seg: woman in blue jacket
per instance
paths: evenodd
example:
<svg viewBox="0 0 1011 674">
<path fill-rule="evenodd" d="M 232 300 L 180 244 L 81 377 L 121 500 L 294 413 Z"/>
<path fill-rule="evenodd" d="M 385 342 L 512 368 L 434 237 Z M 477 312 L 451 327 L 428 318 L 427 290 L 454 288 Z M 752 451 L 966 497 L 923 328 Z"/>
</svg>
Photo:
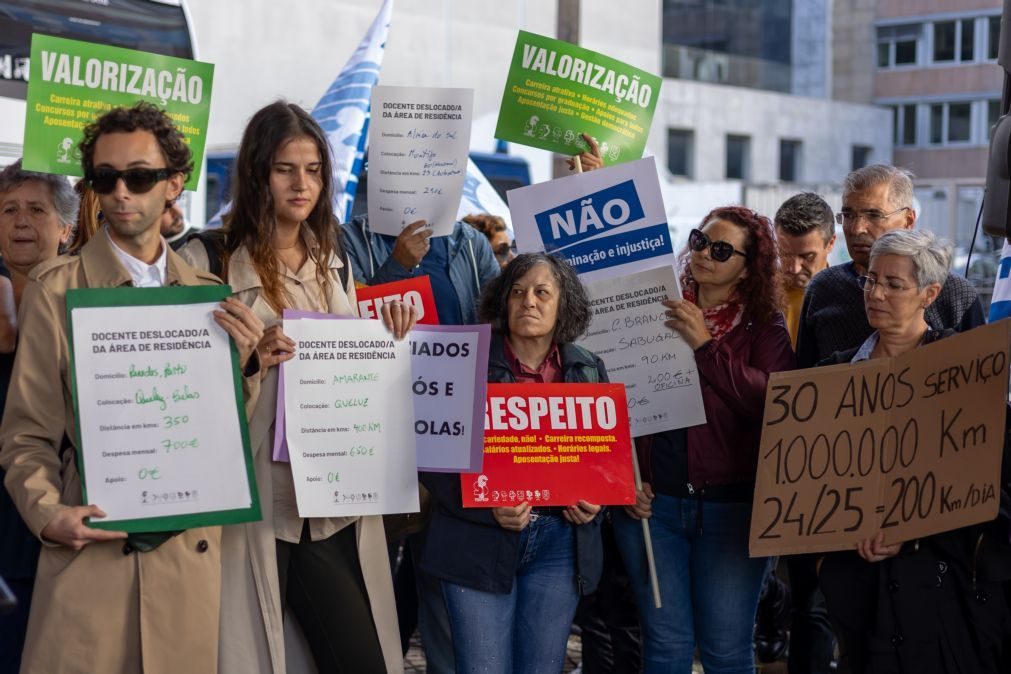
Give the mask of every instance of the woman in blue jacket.
<svg viewBox="0 0 1011 674">
<path fill-rule="evenodd" d="M 421 476 L 436 502 L 421 567 L 441 580 L 452 629 L 457 671 L 494 673 L 561 672 L 568 635 L 580 596 L 592 592 L 601 574 L 600 507 L 583 501 L 568 507 L 532 507 L 526 502 L 514 507 L 463 509 L 459 475 L 428 473 Z M 478 310 L 481 319 L 491 323 L 494 333 L 489 358 L 489 383 L 607 382 L 601 359 L 572 343 L 586 331 L 591 317 L 589 301 L 577 276 L 563 260 L 540 253 L 519 255 L 483 292 Z"/>
</svg>

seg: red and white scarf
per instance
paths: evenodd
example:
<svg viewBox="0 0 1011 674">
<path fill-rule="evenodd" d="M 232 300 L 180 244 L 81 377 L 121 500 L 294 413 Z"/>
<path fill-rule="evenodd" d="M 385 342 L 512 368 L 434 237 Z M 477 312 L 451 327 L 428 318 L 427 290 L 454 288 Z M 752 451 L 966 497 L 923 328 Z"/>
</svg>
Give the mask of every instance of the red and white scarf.
<svg viewBox="0 0 1011 674">
<path fill-rule="evenodd" d="M 702 308 L 705 325 L 714 340 L 718 342 L 731 331 L 741 322 L 744 310 L 744 305 L 736 300 L 736 292 L 725 303 L 709 308 Z M 697 299 L 696 286 L 693 282 L 683 283 L 683 299 L 697 305 Z"/>
</svg>

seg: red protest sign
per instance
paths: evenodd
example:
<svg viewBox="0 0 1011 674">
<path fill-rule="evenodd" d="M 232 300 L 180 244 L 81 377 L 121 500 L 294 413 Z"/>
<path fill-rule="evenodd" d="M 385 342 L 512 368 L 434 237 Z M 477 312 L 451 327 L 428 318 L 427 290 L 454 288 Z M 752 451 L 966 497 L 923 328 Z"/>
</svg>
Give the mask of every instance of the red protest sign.
<svg viewBox="0 0 1011 674">
<path fill-rule="evenodd" d="M 417 323 L 427 325 L 439 325 L 434 297 L 428 275 L 414 278 L 379 285 L 359 287 L 356 291 L 358 309 L 360 318 L 379 318 L 382 304 L 390 302 L 399 301 L 414 307 L 418 315 Z"/>
<path fill-rule="evenodd" d="M 567 384 L 489 384 L 486 402 L 483 467 L 480 473 L 460 474 L 464 507 L 488 507 L 516 505 L 525 501 L 534 506 L 573 506 L 581 499 L 600 505 L 627 505 L 635 503 L 632 451 L 624 384 Z"/>
</svg>

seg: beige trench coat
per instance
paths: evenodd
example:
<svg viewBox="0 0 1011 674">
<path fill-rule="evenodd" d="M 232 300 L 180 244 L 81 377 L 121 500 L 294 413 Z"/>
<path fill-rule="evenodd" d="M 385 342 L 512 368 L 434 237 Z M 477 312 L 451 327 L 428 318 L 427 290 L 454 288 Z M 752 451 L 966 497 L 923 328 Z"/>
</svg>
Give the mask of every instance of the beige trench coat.
<svg viewBox="0 0 1011 674">
<path fill-rule="evenodd" d="M 315 671 L 308 653 L 286 653 L 276 560 L 275 530 L 281 528 L 290 529 L 296 509 L 289 465 L 273 463 L 272 458 L 277 391 L 277 367 L 271 367 L 263 377 L 249 424 L 261 504 L 274 504 L 273 510 L 265 508 L 263 521 L 224 529 L 222 560 L 223 568 L 220 659 L 221 674 L 284 673 L 286 661 L 301 671 Z M 311 519 L 310 528 L 314 540 L 325 538 L 346 525 L 355 525 L 361 568 L 388 672 L 403 672 L 398 623 L 384 529 L 380 516 L 356 518 Z M 252 308 L 268 329 L 281 321 L 280 317 L 262 296 L 262 285 L 245 248 L 241 248 L 230 258 L 227 281 L 236 297 Z M 328 313 L 343 315 L 357 315 L 353 279 L 346 288 L 340 286 L 338 271 L 343 263 L 335 258 L 331 262 L 331 294 L 326 300 Z M 191 241 L 179 253 L 196 268 L 209 268 L 205 246 L 199 241 Z M 287 642 L 305 646 L 303 641 L 289 638 Z M 296 625 L 289 624 L 289 636 Z"/>
<path fill-rule="evenodd" d="M 190 529 L 148 553 L 129 552 L 122 541 L 91 543 L 77 553 L 67 547 L 45 544 L 41 552 L 21 672 L 45 674 L 113 672 L 147 674 L 212 673 L 217 671 L 221 565 L 221 527 Z M 75 460 L 76 434 L 70 381 L 65 299 L 67 289 L 129 286 L 132 279 L 116 258 L 108 237 L 101 233 L 91 239 L 78 256 L 65 256 L 39 266 L 25 292 L 20 320 L 20 341 L 0 436 L 0 463 L 7 472 L 5 484 L 22 516 L 36 537 L 57 512 L 82 503 L 81 485 Z M 170 250 L 167 259 L 168 285 L 220 285 L 215 276 L 192 269 Z M 244 394 L 253 396 L 259 383 L 258 375 L 244 380 Z M 60 457 L 59 450 L 65 433 L 75 447 Z"/>
</svg>

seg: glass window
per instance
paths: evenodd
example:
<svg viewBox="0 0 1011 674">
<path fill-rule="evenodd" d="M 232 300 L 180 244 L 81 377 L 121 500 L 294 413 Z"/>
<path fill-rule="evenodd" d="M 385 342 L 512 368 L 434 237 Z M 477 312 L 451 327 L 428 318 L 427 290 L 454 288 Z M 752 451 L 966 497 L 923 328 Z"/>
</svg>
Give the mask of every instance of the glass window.
<svg viewBox="0 0 1011 674">
<path fill-rule="evenodd" d="M 673 129 L 668 129 L 668 167 L 672 175 L 688 177 L 692 177 L 693 141 L 693 130 Z"/>
<path fill-rule="evenodd" d="M 855 171 L 863 167 L 868 165 L 872 148 L 867 146 L 857 145 L 852 145 L 852 151 L 851 170 Z"/>
<path fill-rule="evenodd" d="M 917 52 L 919 39 L 922 35 L 922 24 L 909 24 L 905 25 L 879 27 L 877 31 L 878 47 L 877 57 L 878 67 L 885 68 L 898 65 L 909 65 L 917 63 Z"/>
<path fill-rule="evenodd" d="M 915 64 L 917 61 L 916 50 L 917 44 L 915 40 L 897 41 L 895 47 L 895 65 L 904 65 Z"/>
<path fill-rule="evenodd" d="M 965 62 L 970 62 L 974 60 L 974 34 L 975 19 L 965 19 L 961 21 L 960 46 L 960 61 Z"/>
<path fill-rule="evenodd" d="M 997 59 L 998 54 L 1000 26 L 1001 16 L 993 16 L 988 18 L 988 43 L 987 58 L 992 60 Z"/>
<path fill-rule="evenodd" d="M 879 68 L 887 68 L 890 64 L 890 54 L 891 42 L 879 42 L 877 46 L 878 47 L 877 54 L 877 64 Z"/>
<path fill-rule="evenodd" d="M 966 102 L 964 103 L 953 103 L 948 105 L 948 127 L 947 142 L 967 142 L 970 140 L 971 122 L 971 103 Z"/>
<path fill-rule="evenodd" d="M 930 144 L 939 144 L 943 142 L 943 118 L 944 108 L 943 104 L 930 105 Z"/>
<path fill-rule="evenodd" d="M 793 140 L 780 140 L 779 180 L 787 182 L 794 182 L 798 181 L 801 149 L 802 148 L 801 141 Z"/>
<path fill-rule="evenodd" d="M 747 136 L 731 135 L 727 135 L 726 140 L 726 179 L 747 179 L 749 175 L 750 147 L 750 138 Z"/>
<path fill-rule="evenodd" d="M 916 106 L 912 104 L 901 106 L 903 127 L 902 134 L 902 145 L 915 145 L 917 140 L 916 117 Z"/>
<path fill-rule="evenodd" d="M 953 61 L 955 57 L 956 25 L 956 21 L 946 21 L 944 22 L 938 22 L 933 24 L 933 34 L 934 38 L 933 47 L 933 62 L 942 62 Z"/>
</svg>

